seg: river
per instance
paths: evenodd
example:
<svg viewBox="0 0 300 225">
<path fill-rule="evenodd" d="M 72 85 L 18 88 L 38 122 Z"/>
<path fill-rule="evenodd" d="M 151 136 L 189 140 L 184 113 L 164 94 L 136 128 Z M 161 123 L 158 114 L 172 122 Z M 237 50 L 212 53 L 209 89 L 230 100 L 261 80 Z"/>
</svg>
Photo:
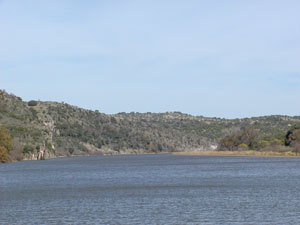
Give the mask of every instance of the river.
<svg viewBox="0 0 300 225">
<path fill-rule="evenodd" d="M 264 157 L 229 157 L 207 156 L 189 156 L 165 154 L 155 155 L 135 155 L 103 156 L 68 158 L 52 159 L 44 161 L 26 161 L 0 165 L 0 224 L 147 224 L 284 224 L 300 224 L 300 159 L 296 158 Z"/>
</svg>

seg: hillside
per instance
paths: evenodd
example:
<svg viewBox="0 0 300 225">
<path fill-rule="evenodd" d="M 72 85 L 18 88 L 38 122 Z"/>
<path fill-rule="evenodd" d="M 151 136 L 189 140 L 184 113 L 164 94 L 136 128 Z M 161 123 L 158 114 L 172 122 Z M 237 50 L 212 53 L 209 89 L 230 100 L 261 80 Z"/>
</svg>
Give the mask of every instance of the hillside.
<svg viewBox="0 0 300 225">
<path fill-rule="evenodd" d="M 11 153 L 11 158 L 26 159 L 47 158 L 52 157 L 78 155 L 119 154 L 128 153 L 140 153 L 186 151 L 215 149 L 220 139 L 234 130 L 244 127 L 250 127 L 259 130 L 260 138 L 266 140 L 278 139 L 283 140 L 287 130 L 293 125 L 300 122 L 300 117 L 291 117 L 278 115 L 240 119 L 232 119 L 210 118 L 199 116 L 192 116 L 178 112 L 156 113 L 122 113 L 111 115 L 104 114 L 97 111 L 90 111 L 63 103 L 37 101 L 25 102 L 19 97 L 0 90 L 0 126 L 5 127 L 12 139 L 13 149 Z"/>
</svg>

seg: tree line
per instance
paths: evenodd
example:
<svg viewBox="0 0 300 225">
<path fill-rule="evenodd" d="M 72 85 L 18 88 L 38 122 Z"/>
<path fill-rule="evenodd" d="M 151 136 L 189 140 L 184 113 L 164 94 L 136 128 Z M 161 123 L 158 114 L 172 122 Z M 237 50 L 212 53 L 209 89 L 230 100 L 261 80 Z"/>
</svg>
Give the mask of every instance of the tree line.
<svg viewBox="0 0 300 225">
<path fill-rule="evenodd" d="M 262 150 L 281 151 L 288 150 L 292 149 L 297 155 L 300 151 L 300 124 L 296 124 L 291 127 L 282 137 L 272 137 L 264 138 L 260 136 L 260 131 L 257 129 L 249 127 L 243 127 L 240 129 L 233 131 L 221 139 L 220 140 L 218 146 L 218 150 L 222 151 L 223 150 L 235 151 L 238 150 Z M 289 149 L 285 149 L 285 147 L 289 147 Z"/>
</svg>

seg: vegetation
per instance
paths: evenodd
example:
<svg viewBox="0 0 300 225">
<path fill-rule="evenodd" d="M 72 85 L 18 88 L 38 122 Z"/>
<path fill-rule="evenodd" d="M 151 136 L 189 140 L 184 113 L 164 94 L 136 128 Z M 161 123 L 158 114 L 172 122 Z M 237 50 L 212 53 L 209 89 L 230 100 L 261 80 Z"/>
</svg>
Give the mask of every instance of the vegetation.
<svg viewBox="0 0 300 225">
<path fill-rule="evenodd" d="M 34 147 L 32 145 L 28 144 L 26 144 L 23 149 L 23 152 L 24 154 L 29 153 L 33 153 L 34 149 Z"/>
<path fill-rule="evenodd" d="M 287 151 L 293 150 L 297 155 L 300 151 L 300 124 L 295 124 L 289 129 L 285 135 L 278 136 L 275 132 L 273 135 L 264 136 L 260 135 L 259 131 L 252 128 L 246 127 L 243 128 L 226 136 L 219 141 L 219 150 L 227 150 L 231 151 L 238 150 L 265 150 L 269 149 L 273 151 L 279 151 L 284 149 L 284 146 L 290 147 L 290 149 L 285 149 Z"/>
<path fill-rule="evenodd" d="M 287 132 L 285 140 L 285 145 L 290 146 L 293 148 L 297 155 L 300 151 L 300 124 L 296 124 Z"/>
<path fill-rule="evenodd" d="M 252 128 L 246 127 L 244 127 L 239 130 L 232 133 L 233 134 L 228 135 L 220 140 L 219 145 L 219 149 L 222 150 L 234 150 L 243 149 L 243 150 L 256 148 L 255 147 L 259 134 L 258 135 L 258 130 Z"/>
<path fill-rule="evenodd" d="M 11 139 L 8 134 L 6 129 L 2 127 L 0 127 L 0 162 L 5 162 L 9 159 L 7 159 L 7 155 L 12 148 L 12 144 Z"/>
<path fill-rule="evenodd" d="M 28 102 L 28 106 L 37 106 L 38 102 L 34 100 L 32 100 Z"/>
<path fill-rule="evenodd" d="M 289 149 L 284 148 L 285 142 L 285 137 L 284 132 L 274 132 L 270 134 L 264 134 L 261 130 L 252 128 L 248 126 L 249 127 L 244 127 L 220 139 L 218 146 L 219 150 L 227 150 L 232 151 L 241 150 L 239 151 L 248 150 L 273 151 L 286 151 Z"/>
<path fill-rule="evenodd" d="M 44 151 L 60 156 L 91 154 L 143 153 L 148 152 L 176 152 L 196 150 L 205 150 L 214 149 L 218 146 L 218 150 L 237 150 L 244 151 L 259 150 L 270 151 L 275 149 L 282 151 L 288 149 L 296 149 L 297 142 L 293 139 L 298 135 L 296 130 L 292 125 L 300 123 L 300 117 L 289 117 L 280 115 L 239 119 L 210 118 L 201 116 L 193 116 L 177 112 L 155 113 L 121 113 L 113 115 L 108 115 L 95 111 L 86 110 L 63 103 L 49 102 L 24 102 L 18 97 L 0 90 L 0 124 L 4 127 L 11 138 L 13 145 L 12 151 L 7 150 L 2 152 L 14 153 L 12 159 L 26 157 Z"/>
</svg>

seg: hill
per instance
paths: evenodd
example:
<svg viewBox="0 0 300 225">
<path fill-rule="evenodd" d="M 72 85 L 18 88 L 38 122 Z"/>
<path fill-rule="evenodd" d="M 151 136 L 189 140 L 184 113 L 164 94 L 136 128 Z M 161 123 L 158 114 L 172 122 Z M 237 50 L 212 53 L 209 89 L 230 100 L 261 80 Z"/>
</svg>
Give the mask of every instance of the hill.
<svg viewBox="0 0 300 225">
<path fill-rule="evenodd" d="M 0 126 L 5 127 L 12 139 L 12 150 L 10 154 L 11 159 L 39 159 L 62 156 L 83 155 L 117 154 L 132 153 L 172 152 L 177 151 L 206 150 L 216 149 L 219 141 L 233 131 L 246 126 L 258 130 L 260 138 L 267 141 L 278 140 L 283 140 L 287 131 L 292 125 L 300 122 L 300 116 L 291 117 L 278 115 L 238 119 L 211 118 L 200 116 L 194 116 L 177 112 L 155 113 L 120 113 L 111 115 L 84 109 L 64 103 L 35 101 L 25 102 L 21 98 L 1 90 L 0 95 Z"/>
</svg>

